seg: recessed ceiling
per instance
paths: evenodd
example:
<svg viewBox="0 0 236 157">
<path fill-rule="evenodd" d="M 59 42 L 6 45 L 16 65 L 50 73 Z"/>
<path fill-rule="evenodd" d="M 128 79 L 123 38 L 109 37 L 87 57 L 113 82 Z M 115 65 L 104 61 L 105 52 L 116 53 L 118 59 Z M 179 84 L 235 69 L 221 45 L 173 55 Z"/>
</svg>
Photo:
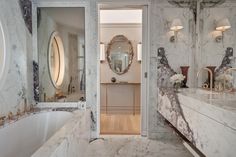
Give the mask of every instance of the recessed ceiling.
<svg viewBox="0 0 236 157">
<path fill-rule="evenodd" d="M 85 12 L 84 8 L 68 7 L 62 8 L 55 7 L 51 8 L 42 8 L 43 11 L 46 11 L 47 15 L 54 19 L 57 23 L 63 25 L 71 27 L 82 30 L 86 29 L 85 28 Z"/>
<path fill-rule="evenodd" d="M 142 23 L 142 11 L 141 9 L 138 9 L 134 10 L 100 10 L 100 22 L 101 24 L 110 23 Z"/>
</svg>

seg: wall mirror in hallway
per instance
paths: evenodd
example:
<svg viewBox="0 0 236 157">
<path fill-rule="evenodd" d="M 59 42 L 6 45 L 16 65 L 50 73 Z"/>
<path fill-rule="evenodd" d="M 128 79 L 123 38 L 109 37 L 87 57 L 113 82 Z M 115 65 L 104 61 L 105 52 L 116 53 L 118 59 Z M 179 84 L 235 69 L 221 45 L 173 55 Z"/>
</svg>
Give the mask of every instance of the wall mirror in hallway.
<svg viewBox="0 0 236 157">
<path fill-rule="evenodd" d="M 107 59 L 110 67 L 113 72 L 120 75 L 125 73 L 128 72 L 130 66 L 131 66 L 133 58 L 134 53 L 133 52 L 133 47 L 131 41 L 130 41 L 123 35 L 116 35 L 111 41 L 108 45 L 107 55 Z"/>
<path fill-rule="evenodd" d="M 39 70 L 39 84 L 40 102 L 76 102 L 85 98 L 85 93 L 85 27 L 85 9 L 82 7 L 57 7 L 46 7 L 44 8 L 39 8 L 41 15 L 38 21 L 38 34 L 37 38 L 38 46 Z"/>
</svg>

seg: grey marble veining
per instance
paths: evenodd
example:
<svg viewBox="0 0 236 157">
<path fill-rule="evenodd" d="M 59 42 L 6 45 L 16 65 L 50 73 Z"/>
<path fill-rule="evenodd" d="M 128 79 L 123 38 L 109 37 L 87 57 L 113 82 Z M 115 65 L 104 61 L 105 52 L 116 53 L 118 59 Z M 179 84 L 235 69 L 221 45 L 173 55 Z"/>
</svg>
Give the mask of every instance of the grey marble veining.
<svg viewBox="0 0 236 157">
<path fill-rule="evenodd" d="M 140 157 L 192 157 L 192 155 L 183 145 L 180 141 L 176 142 L 163 142 L 156 140 L 151 140 L 144 137 L 136 136 L 102 136 L 102 137 L 90 143 L 88 149 L 86 153 L 86 157 Z"/>
<path fill-rule="evenodd" d="M 24 105 L 24 99 L 27 99 L 29 103 L 32 103 L 33 95 L 32 91 L 33 87 L 32 81 L 33 83 L 33 78 L 31 75 L 32 62 L 31 58 L 32 46 L 31 36 L 25 25 L 24 20 L 22 16 L 21 11 L 18 0 L 13 0 L 9 1 L 5 0 L 0 0 L 0 20 L 3 25 L 3 29 L 6 39 L 6 56 L 7 58 L 5 67 L 7 71 L 1 80 L 0 95 L 0 115 L 7 115 L 11 111 L 15 113 L 18 108 L 23 109 Z"/>
<path fill-rule="evenodd" d="M 89 122 L 90 110 L 78 110 L 73 112 L 73 118 L 68 121 L 58 132 L 54 135 L 40 148 L 31 156 L 33 157 L 86 157 L 85 153 L 88 147 L 90 136 L 90 124 Z"/>
<path fill-rule="evenodd" d="M 236 139 L 236 134 L 235 123 L 236 119 L 235 104 L 235 94 L 225 94 L 206 91 L 198 89 L 185 89 L 177 94 L 170 91 L 168 89 L 160 91 L 159 96 L 159 100 L 158 111 L 174 126 L 205 155 L 208 157 L 220 157 L 224 156 L 231 157 L 235 156 L 234 148 L 236 147 L 235 143 Z"/>
</svg>

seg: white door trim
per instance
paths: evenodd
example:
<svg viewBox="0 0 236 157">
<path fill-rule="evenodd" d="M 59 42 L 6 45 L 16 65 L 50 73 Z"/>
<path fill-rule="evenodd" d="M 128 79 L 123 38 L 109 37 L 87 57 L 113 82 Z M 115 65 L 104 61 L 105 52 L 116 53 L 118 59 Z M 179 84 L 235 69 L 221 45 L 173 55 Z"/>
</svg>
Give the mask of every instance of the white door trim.
<svg viewBox="0 0 236 157">
<path fill-rule="evenodd" d="M 138 6 L 142 7 L 143 11 L 142 33 L 142 47 L 143 53 L 142 53 L 141 82 L 141 135 L 144 136 L 148 136 L 148 99 L 149 95 L 148 91 L 149 83 L 149 79 L 145 77 L 145 73 L 149 74 L 149 68 L 150 58 L 149 60 L 150 52 L 149 53 L 150 46 L 150 42 L 149 38 L 150 36 L 149 32 L 150 28 L 150 24 L 149 20 L 150 16 L 150 2 L 144 1 L 140 1 L 138 2 L 134 0 L 130 1 L 114 2 L 98 2 L 97 5 L 98 26 L 97 35 L 98 33 L 98 39 L 100 39 L 100 29 L 99 22 L 100 22 L 99 18 L 100 18 L 99 14 L 100 10 L 100 6 L 105 5 L 114 6 L 120 8 L 127 6 Z M 97 97 L 98 95 L 97 104 L 97 132 L 98 138 L 100 135 L 100 62 L 98 62 L 98 80 L 97 84 L 98 90 Z M 99 57 L 99 53 L 98 53 L 97 57 L 98 61 L 100 61 Z M 100 44 L 100 40 L 96 43 Z M 100 49 L 97 51 L 100 52 Z"/>
</svg>

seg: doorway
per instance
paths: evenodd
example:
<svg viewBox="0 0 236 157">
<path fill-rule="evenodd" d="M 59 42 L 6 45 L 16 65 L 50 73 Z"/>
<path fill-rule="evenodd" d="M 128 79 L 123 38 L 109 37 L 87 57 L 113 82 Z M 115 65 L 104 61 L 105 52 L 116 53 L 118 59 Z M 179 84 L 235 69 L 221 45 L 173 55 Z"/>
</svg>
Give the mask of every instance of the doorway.
<svg viewBox="0 0 236 157">
<path fill-rule="evenodd" d="M 101 7 L 99 13 L 100 49 L 100 118 L 100 134 L 120 134 L 125 135 L 129 134 L 140 135 L 140 134 L 145 135 L 147 122 L 146 113 L 146 95 L 144 95 L 146 87 L 145 75 L 146 69 L 142 64 L 147 63 L 142 60 L 142 58 L 144 51 L 142 51 L 144 46 L 143 44 L 143 14 L 145 10 L 143 6 L 128 7 L 107 7 L 107 4 L 105 8 Z"/>
</svg>

